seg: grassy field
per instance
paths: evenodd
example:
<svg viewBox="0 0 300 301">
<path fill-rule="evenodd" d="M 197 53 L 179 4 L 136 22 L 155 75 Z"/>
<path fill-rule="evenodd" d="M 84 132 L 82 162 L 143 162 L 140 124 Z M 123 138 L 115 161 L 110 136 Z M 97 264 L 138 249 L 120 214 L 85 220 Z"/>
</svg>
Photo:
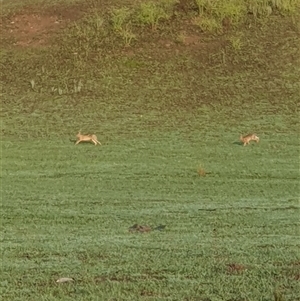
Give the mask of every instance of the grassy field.
<svg viewBox="0 0 300 301">
<path fill-rule="evenodd" d="M 27 7 L 34 1 L 16 2 L 12 5 L 3 3 L 3 44 L 1 48 L 1 96 L 2 112 L 1 131 L 1 257 L 0 292 L 3 300 L 25 301 L 34 300 L 112 300 L 261 301 L 299 301 L 300 282 L 299 229 L 299 97 L 300 91 L 299 26 L 291 16 L 272 15 L 268 20 L 248 20 L 242 24 L 216 35 L 201 32 L 190 23 L 190 16 L 179 15 L 174 21 L 160 24 L 158 29 L 132 27 L 137 38 L 130 47 L 124 47 L 122 38 L 113 35 L 107 24 L 99 31 L 91 30 L 99 20 L 107 20 L 108 2 L 88 1 L 84 4 L 69 2 L 67 9 L 78 13 L 69 20 L 65 7 L 51 7 L 38 14 L 39 4 Z M 79 129 L 97 134 L 101 147 L 86 143 L 73 146 Z M 239 143 L 239 135 L 254 131 L 260 138 L 260 142 L 244 147 Z M 152 231 L 145 233 L 131 233 L 128 228 L 135 224 L 150 226 Z M 47 24 L 59 17 L 63 26 L 58 30 Z M 55 283 L 60 277 L 71 277 L 75 281 L 68 283 Z M 21 30 L 20 20 L 33 31 Z M 79 8 L 89 15 L 82 15 Z"/>
</svg>

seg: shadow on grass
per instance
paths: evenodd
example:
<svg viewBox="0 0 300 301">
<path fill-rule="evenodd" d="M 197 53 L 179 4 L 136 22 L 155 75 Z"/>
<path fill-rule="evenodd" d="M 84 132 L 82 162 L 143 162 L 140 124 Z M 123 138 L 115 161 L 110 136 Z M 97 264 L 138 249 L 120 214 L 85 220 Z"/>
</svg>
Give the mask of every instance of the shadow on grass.
<svg viewBox="0 0 300 301">
<path fill-rule="evenodd" d="M 242 146 L 243 144 L 243 143 L 239 141 L 232 142 L 234 143 L 232 144 L 237 145 Z"/>
</svg>

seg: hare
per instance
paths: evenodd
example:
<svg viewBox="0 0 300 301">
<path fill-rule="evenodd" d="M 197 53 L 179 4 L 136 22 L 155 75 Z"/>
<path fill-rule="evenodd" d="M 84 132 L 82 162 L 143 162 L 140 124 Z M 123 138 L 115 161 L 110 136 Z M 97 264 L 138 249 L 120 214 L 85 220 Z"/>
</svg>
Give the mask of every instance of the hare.
<svg viewBox="0 0 300 301">
<path fill-rule="evenodd" d="M 94 145 L 98 145 L 97 144 L 101 145 L 101 143 L 97 140 L 97 136 L 93 134 L 91 135 L 82 135 L 80 130 L 77 135 L 76 134 L 77 140 L 75 144 L 76 145 L 83 141 L 89 141 L 94 143 Z"/>
<path fill-rule="evenodd" d="M 249 134 L 245 136 L 241 135 L 240 136 L 240 140 L 243 144 L 243 146 L 245 146 L 251 142 L 249 141 L 256 141 L 257 144 L 259 141 L 259 137 L 255 134 Z"/>
</svg>

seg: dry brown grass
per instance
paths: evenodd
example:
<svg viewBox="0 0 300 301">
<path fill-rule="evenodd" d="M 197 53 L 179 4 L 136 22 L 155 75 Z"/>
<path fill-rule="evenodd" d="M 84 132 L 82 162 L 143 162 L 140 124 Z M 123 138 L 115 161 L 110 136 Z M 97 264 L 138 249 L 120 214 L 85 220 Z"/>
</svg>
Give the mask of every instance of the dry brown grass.
<svg viewBox="0 0 300 301">
<path fill-rule="evenodd" d="M 205 177 L 207 174 L 206 170 L 204 169 L 202 165 L 199 165 L 197 171 L 198 175 L 201 177 Z"/>
</svg>

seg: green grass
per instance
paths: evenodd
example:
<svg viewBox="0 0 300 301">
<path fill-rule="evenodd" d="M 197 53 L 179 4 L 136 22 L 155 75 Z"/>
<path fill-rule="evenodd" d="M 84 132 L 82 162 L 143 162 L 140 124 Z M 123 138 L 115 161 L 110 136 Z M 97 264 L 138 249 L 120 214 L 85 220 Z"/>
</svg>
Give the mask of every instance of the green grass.
<svg viewBox="0 0 300 301">
<path fill-rule="evenodd" d="M 153 36 L 160 40 L 166 38 L 166 32 L 155 31 L 141 43 L 129 49 L 109 48 L 111 41 L 81 44 L 87 52 L 75 58 L 71 55 L 74 27 L 68 28 L 55 47 L 20 49 L 4 47 L 1 56 L 2 71 L 1 208 L 1 248 L 2 256 L 0 287 L 3 300 L 94 300 L 106 300 L 283 301 L 299 301 L 299 210 L 299 116 L 298 112 L 299 90 L 299 37 L 289 18 L 273 17 L 259 28 L 254 25 L 218 39 L 205 36 L 201 44 L 189 47 L 173 44 L 168 48 L 153 43 Z M 73 145 L 78 129 L 96 134 L 103 145 L 97 148 L 91 144 Z M 127 229 L 135 223 L 152 226 L 166 225 L 165 230 L 146 233 L 130 233 Z M 254 131 L 260 138 L 260 143 L 244 147 L 238 143 L 239 135 Z M 54 281 L 61 277 L 73 277 L 74 283 L 58 284 Z M 81 91 L 74 93 L 74 79 L 83 83 Z M 77 22 L 79 32 L 88 28 L 86 20 Z M 233 47 L 234 33 L 241 41 L 242 47 Z M 198 176 L 199 165 L 205 170 L 206 176 Z M 229 269 L 234 264 L 243 266 L 241 270 Z M 37 85 L 33 91 L 29 82 L 33 79 Z M 51 88 L 62 89 L 61 95 Z"/>
<path fill-rule="evenodd" d="M 276 135 L 277 143 L 285 145 L 276 150 L 267 145 L 273 141 L 267 138 L 259 145 L 244 148 L 231 142 L 229 133 L 213 146 L 214 132 L 206 137 L 206 143 L 183 141 L 180 134 L 162 134 L 151 139 L 131 139 L 127 141 L 116 141 L 100 148 L 85 144 L 76 147 L 65 139 L 44 139 L 16 142 L 11 140 L 3 145 L 4 160 L 2 164 L 3 183 L 4 187 L 2 211 L 3 217 L 2 225 L 4 233 L 2 239 L 3 253 L 2 294 L 8 300 L 28 300 L 41 297 L 45 300 L 109 300 L 152 299 L 141 296 L 145 290 L 155 299 L 194 300 L 198 298 L 255 300 L 260 297 L 269 300 L 273 290 L 281 285 L 287 300 L 296 300 L 298 283 L 293 277 L 297 276 L 298 268 L 292 264 L 298 260 L 299 208 L 298 189 L 297 146 L 283 135 Z M 146 234 L 130 234 L 127 229 L 136 222 L 153 226 L 161 224 L 167 225 L 165 231 Z M 229 275 L 225 265 L 233 262 L 245 265 L 249 268 L 241 275 Z M 205 167 L 210 173 L 204 178 L 200 178 L 195 171 L 198 160 L 205 161 Z M 57 286 L 55 280 L 62 276 L 70 276 L 76 279 L 75 284 Z"/>
</svg>

